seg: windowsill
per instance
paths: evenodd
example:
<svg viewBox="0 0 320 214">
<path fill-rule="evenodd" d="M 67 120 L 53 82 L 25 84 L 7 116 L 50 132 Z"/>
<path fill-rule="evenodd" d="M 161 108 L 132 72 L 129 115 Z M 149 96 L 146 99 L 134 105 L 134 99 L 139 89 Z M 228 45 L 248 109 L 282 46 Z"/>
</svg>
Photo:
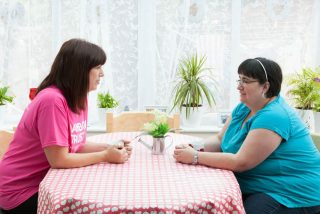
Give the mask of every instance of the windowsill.
<svg viewBox="0 0 320 214">
<path fill-rule="evenodd" d="M 97 133 L 106 132 L 106 128 L 105 125 L 99 125 L 93 124 L 95 125 L 89 124 L 88 124 L 87 128 L 87 132 L 93 133 Z"/>
<path fill-rule="evenodd" d="M 189 132 L 198 133 L 216 133 L 220 131 L 221 127 L 217 126 L 201 125 L 200 126 L 194 127 L 187 127 L 181 126 L 181 133 L 191 133 Z M 97 133 L 106 132 L 106 129 L 104 125 L 88 125 L 87 130 L 88 132 L 93 133 Z"/>
<path fill-rule="evenodd" d="M 222 127 L 215 126 L 203 125 L 199 125 L 201 126 L 193 127 L 187 127 L 181 126 L 181 131 L 179 132 L 184 133 L 188 133 L 192 132 L 197 133 L 216 133 L 220 131 Z"/>
</svg>

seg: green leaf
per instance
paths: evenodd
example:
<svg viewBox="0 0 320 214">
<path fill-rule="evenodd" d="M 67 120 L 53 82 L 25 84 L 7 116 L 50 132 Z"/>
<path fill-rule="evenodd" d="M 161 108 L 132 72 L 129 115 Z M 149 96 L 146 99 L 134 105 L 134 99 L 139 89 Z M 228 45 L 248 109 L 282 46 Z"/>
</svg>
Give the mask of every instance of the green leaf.
<svg viewBox="0 0 320 214">
<path fill-rule="evenodd" d="M 148 134 L 152 135 L 152 136 L 157 138 L 158 137 L 164 137 L 164 136 L 170 129 L 168 124 L 166 123 L 161 123 L 157 125 L 156 129 L 155 129 L 149 132 L 151 133 Z"/>
<path fill-rule="evenodd" d="M 315 69 L 307 68 L 303 68 L 300 72 L 288 78 L 287 83 L 291 88 L 288 92 L 291 97 L 292 98 L 296 108 L 303 109 L 315 109 L 316 111 L 320 108 L 319 103 L 320 105 L 320 83 L 315 80 L 320 77 L 320 66 Z"/>
<path fill-rule="evenodd" d="M 114 99 L 110 94 L 109 92 L 105 93 L 98 93 L 97 100 L 98 98 L 98 107 L 101 108 L 114 108 L 118 106 L 119 104 L 119 102 Z"/>
<path fill-rule="evenodd" d="M 8 94 L 9 86 L 3 86 L 5 87 L 0 87 L 0 105 L 5 105 L 7 103 L 12 103 L 14 98 L 13 96 L 9 96 Z"/>
<path fill-rule="evenodd" d="M 211 69 L 203 67 L 206 61 L 206 56 L 199 57 L 195 54 L 181 60 L 178 66 L 176 84 L 173 89 L 172 93 L 173 99 L 173 105 L 171 111 L 175 108 L 178 108 L 181 112 L 184 105 L 186 108 L 186 117 L 189 118 L 191 110 L 197 108 L 203 104 L 203 100 L 206 99 L 210 107 L 215 103 L 215 99 L 213 93 L 207 85 L 208 84 L 212 84 L 215 89 L 216 82 L 210 77 L 204 74 L 209 71 L 210 73 Z"/>
</svg>

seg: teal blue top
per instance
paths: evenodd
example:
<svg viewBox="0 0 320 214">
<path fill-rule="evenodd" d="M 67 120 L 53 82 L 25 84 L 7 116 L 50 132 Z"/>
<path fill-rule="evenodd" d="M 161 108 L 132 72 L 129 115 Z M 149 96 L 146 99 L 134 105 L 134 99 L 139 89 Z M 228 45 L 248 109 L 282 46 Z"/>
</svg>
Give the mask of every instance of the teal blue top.
<svg viewBox="0 0 320 214">
<path fill-rule="evenodd" d="M 285 101 L 280 95 L 253 116 L 241 127 L 244 120 L 251 110 L 245 105 L 241 103 L 232 111 L 232 120 L 222 140 L 221 148 L 224 153 L 236 153 L 239 149 L 250 131 L 256 129 L 267 129 L 273 131 L 282 137 L 282 141 L 277 149 L 265 160 L 254 168 L 244 172 L 235 174 L 240 185 L 243 194 L 262 192 L 268 194 L 280 203 L 290 208 L 299 207 L 306 207 L 320 205 L 320 154 L 313 142 L 308 130 L 294 110 Z"/>
</svg>

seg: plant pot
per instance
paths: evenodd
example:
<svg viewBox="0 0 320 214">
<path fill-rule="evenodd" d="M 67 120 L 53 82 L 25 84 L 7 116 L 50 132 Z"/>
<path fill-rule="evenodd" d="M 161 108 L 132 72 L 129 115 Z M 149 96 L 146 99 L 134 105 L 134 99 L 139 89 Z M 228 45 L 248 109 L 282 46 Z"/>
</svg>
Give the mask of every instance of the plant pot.
<svg viewBox="0 0 320 214">
<path fill-rule="evenodd" d="M 166 137 L 169 137 L 169 135 L 162 137 L 153 137 L 152 151 L 152 154 L 156 155 L 160 155 L 164 154 L 167 149 L 172 145 L 173 141 L 172 137 L 171 140 L 171 141 L 167 146 L 165 143 Z"/>
<path fill-rule="evenodd" d="M 190 110 L 190 114 L 188 118 L 186 118 L 186 107 L 182 107 L 181 116 L 180 114 L 181 122 L 182 126 L 189 127 L 195 127 L 200 126 L 201 121 L 203 114 L 203 107 L 201 107 L 195 108 Z"/>
<path fill-rule="evenodd" d="M 0 128 L 4 126 L 5 124 L 7 112 L 7 109 L 6 105 L 0 105 L 0 119 L 1 117 L 0 122 Z"/>
<path fill-rule="evenodd" d="M 165 147 L 165 139 L 164 137 L 156 138 L 154 136 L 153 141 L 152 150 L 152 154 L 158 155 L 159 154 L 163 154 Z"/>
<path fill-rule="evenodd" d="M 316 133 L 320 133 L 320 112 L 313 112 L 314 116 L 314 130 Z"/>
<path fill-rule="evenodd" d="M 110 112 L 110 110 L 106 108 L 98 108 L 98 123 L 99 125 L 104 127 L 106 130 L 107 126 L 106 128 L 107 124 L 106 126 L 107 122 L 107 112 Z"/>
<path fill-rule="evenodd" d="M 314 115 L 312 110 L 306 109 L 296 109 L 296 111 L 302 120 L 305 124 L 307 128 L 311 131 L 314 131 Z"/>
</svg>

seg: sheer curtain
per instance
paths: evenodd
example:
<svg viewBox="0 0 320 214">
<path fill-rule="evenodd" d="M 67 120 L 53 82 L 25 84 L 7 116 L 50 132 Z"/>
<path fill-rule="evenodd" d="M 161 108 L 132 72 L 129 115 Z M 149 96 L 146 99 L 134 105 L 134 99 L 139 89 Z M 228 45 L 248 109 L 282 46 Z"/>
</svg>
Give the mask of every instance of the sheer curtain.
<svg viewBox="0 0 320 214">
<path fill-rule="evenodd" d="M 239 101 L 235 83 L 237 76 L 236 69 L 240 62 L 247 58 L 259 56 L 267 57 L 279 62 L 285 74 L 295 72 L 304 66 L 316 66 L 320 64 L 320 29 L 320 14 L 320 0 L 244 0 L 134 0 L 130 1 L 120 0 L 54 0 L 50 1 L 34 0 L 1 0 L 0 8 L 0 85 L 9 85 L 16 98 L 15 103 L 18 108 L 24 109 L 29 102 L 28 91 L 30 87 L 36 87 L 49 71 L 52 62 L 62 43 L 71 38 L 82 38 L 100 45 L 107 53 L 107 62 L 104 67 L 105 77 L 98 91 L 110 91 L 120 103 L 117 110 L 122 111 L 126 105 L 133 110 L 142 110 L 147 105 L 159 105 L 170 106 L 171 93 L 177 65 L 182 57 L 188 54 L 195 53 L 208 56 L 206 66 L 214 69 L 214 78 L 218 81 L 217 106 L 209 111 L 219 111 L 223 109 L 230 109 Z M 95 120 L 96 92 L 92 92 L 89 97 L 91 121 Z"/>
</svg>

